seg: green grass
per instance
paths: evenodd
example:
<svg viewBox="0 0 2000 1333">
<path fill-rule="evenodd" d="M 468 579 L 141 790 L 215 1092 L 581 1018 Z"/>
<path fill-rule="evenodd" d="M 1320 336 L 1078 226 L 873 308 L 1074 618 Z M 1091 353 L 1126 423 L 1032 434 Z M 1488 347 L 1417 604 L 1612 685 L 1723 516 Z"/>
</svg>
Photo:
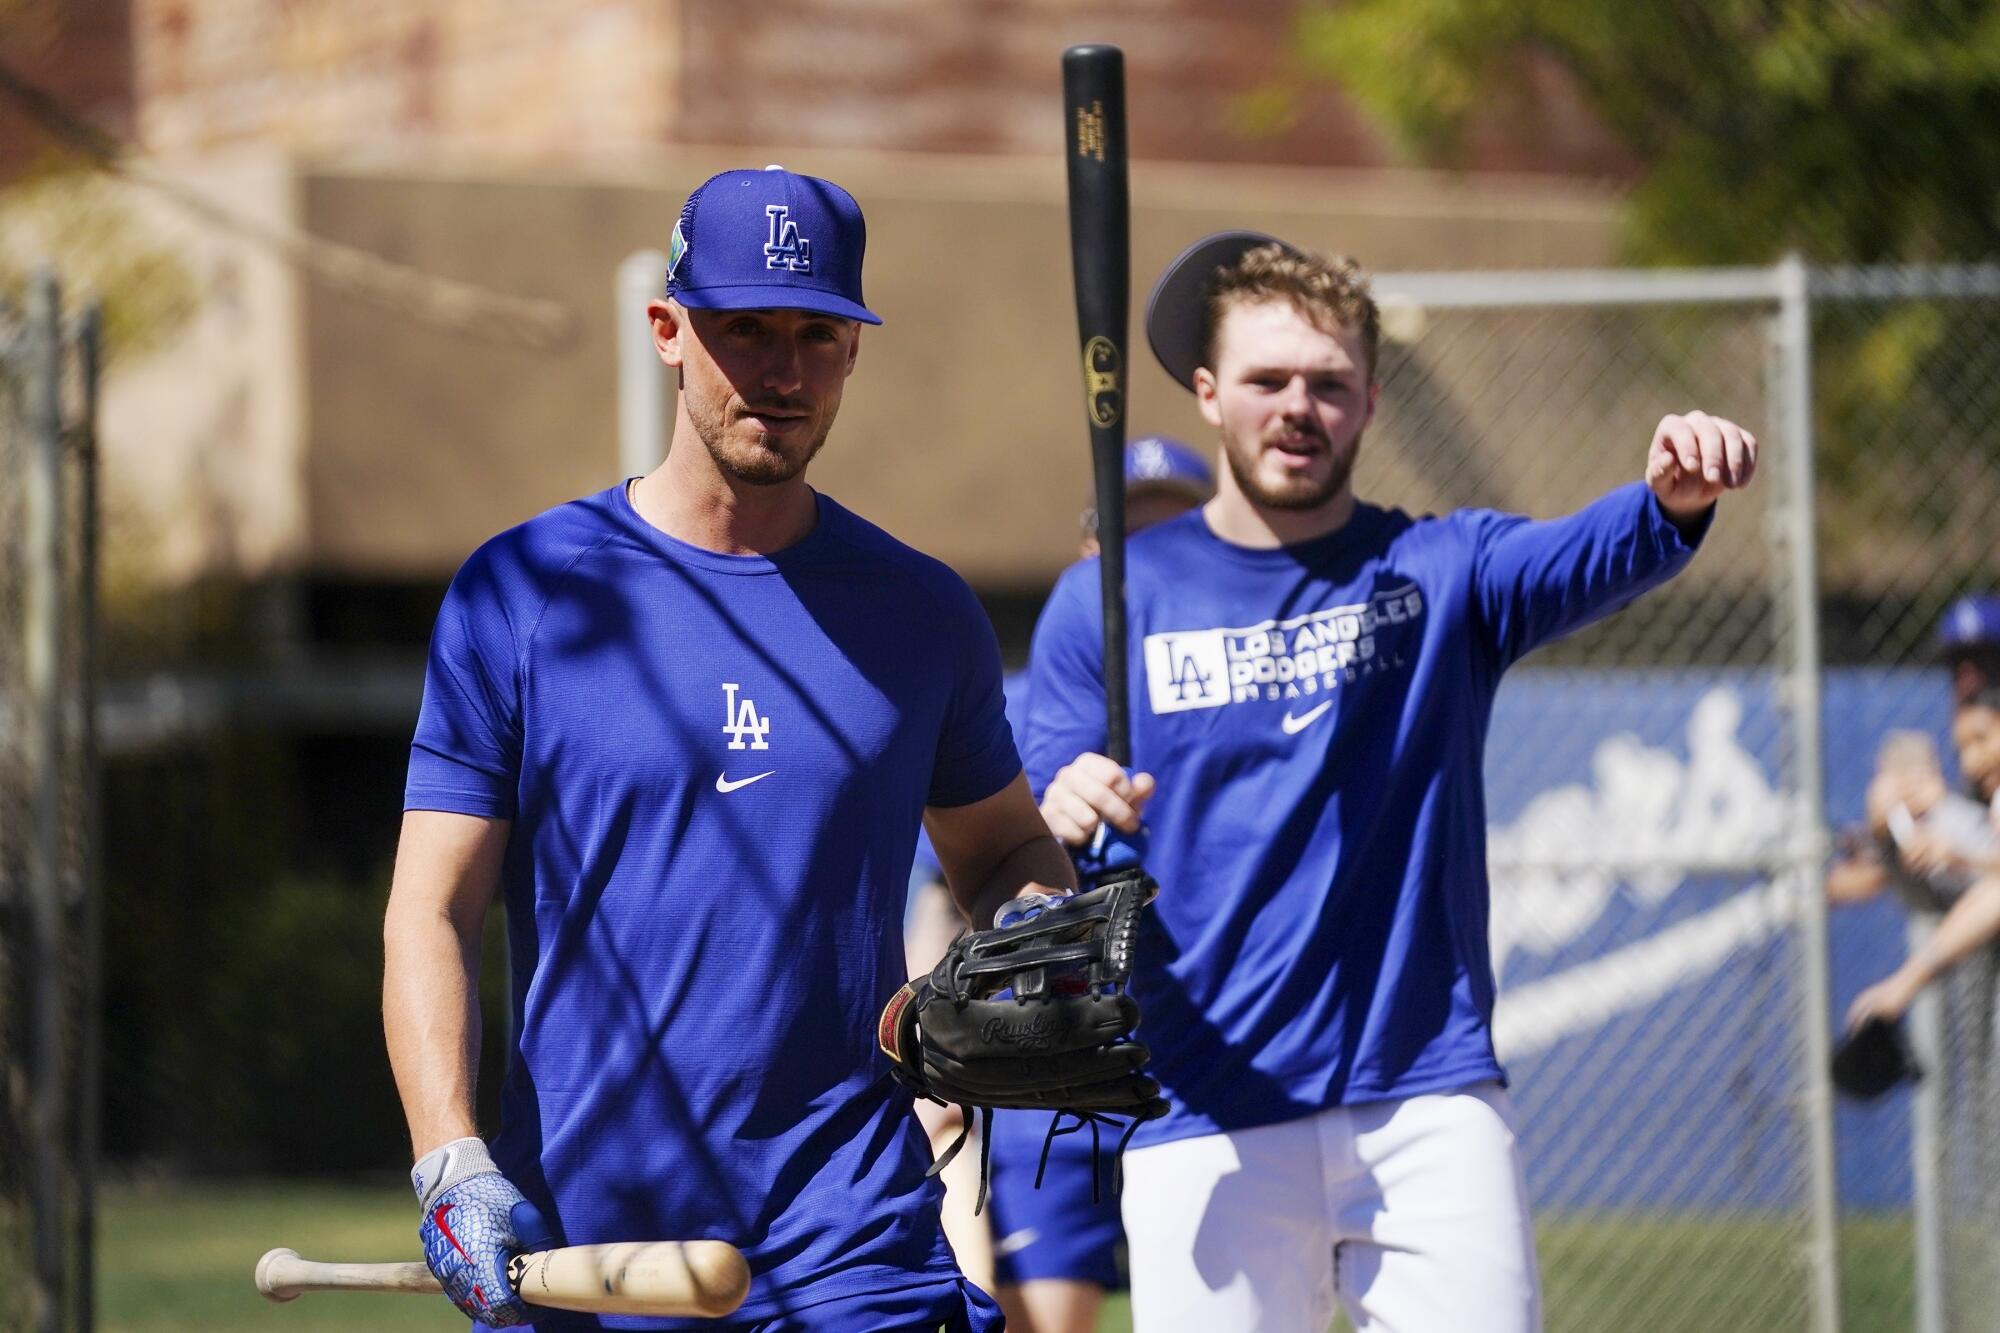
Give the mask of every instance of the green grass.
<svg viewBox="0 0 2000 1333">
<path fill-rule="evenodd" d="M 375 1260 L 417 1258 L 414 1209 L 399 1181 L 377 1185 L 263 1184 L 123 1187 L 106 1191 L 98 1267 L 100 1328 L 106 1333 L 289 1333 L 293 1330 L 461 1333 L 466 1323 L 439 1300 L 400 1295 L 315 1293 L 287 1306 L 271 1306 L 256 1294 L 250 1282 L 256 1261 L 269 1247 L 287 1246 L 316 1259 Z M 1809 1326 L 1803 1227 L 1776 1219 L 1647 1218 L 1617 1215 L 1545 1217 L 1537 1223 L 1550 1333 L 1621 1333 L 1625 1330 L 1775 1333 Z M 1842 1224 L 1842 1297 L 1848 1333 L 1873 1333 L 1911 1326 L 1910 1225 L 1905 1217 L 1862 1215 Z M 1108 1301 L 1098 1333 L 1130 1333 L 1129 1306 L 1119 1294 Z"/>
<path fill-rule="evenodd" d="M 282 1306 L 266 1303 L 251 1284 L 256 1262 L 266 1250 L 282 1246 L 322 1261 L 376 1261 L 421 1258 L 416 1236 L 416 1211 L 407 1189 L 392 1181 L 376 1186 L 340 1186 L 279 1182 L 237 1185 L 176 1185 L 106 1190 L 101 1211 L 98 1271 L 99 1328 L 105 1333 L 210 1333 L 378 1330 L 382 1333 L 463 1333 L 468 1323 L 439 1298 L 367 1293 L 314 1293 Z"/>
</svg>

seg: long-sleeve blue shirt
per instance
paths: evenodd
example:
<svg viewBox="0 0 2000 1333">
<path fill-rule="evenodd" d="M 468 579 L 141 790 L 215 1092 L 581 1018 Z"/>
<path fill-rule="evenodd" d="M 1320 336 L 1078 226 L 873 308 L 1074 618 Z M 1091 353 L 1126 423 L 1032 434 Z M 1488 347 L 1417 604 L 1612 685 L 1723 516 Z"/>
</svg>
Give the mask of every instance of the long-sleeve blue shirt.
<svg viewBox="0 0 2000 1333">
<path fill-rule="evenodd" d="M 1503 1077 L 1489 1034 L 1495 987 L 1489 952 L 1483 751 L 1493 698 L 1504 669 L 1535 647 L 1613 611 L 1680 570 L 1695 549 L 1638 483 L 1553 522 L 1472 509 L 1424 519 L 1363 504 L 1336 533 L 1294 546 L 1251 550 L 1215 537 L 1199 510 L 1137 534 L 1128 548 L 1128 658 L 1134 767 L 1157 775 L 1147 865 L 1163 887 L 1145 922 L 1133 988 L 1171 1114 L 1139 1130 L 1137 1145 L 1293 1119 L 1332 1106 L 1415 1095 Z M 1023 746 L 1027 771 L 1038 794 L 1077 753 L 1104 749 L 1101 607 L 1094 559 L 1064 572 L 1035 630 Z"/>
</svg>

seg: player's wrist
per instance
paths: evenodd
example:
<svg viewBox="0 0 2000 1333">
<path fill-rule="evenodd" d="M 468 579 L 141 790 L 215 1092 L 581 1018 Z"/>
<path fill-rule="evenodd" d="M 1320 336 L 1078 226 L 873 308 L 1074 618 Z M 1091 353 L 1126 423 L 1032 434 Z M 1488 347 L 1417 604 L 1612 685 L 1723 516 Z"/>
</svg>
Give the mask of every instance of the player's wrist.
<svg viewBox="0 0 2000 1333">
<path fill-rule="evenodd" d="M 1652 487 L 1652 494 L 1659 511 L 1685 538 L 1692 539 L 1704 532 L 1716 508 L 1717 498 L 1670 498 L 1657 487 Z"/>
<path fill-rule="evenodd" d="M 477 1137 L 465 1137 L 443 1144 L 420 1157 L 411 1170 L 412 1185 L 421 1206 L 427 1210 L 440 1194 L 472 1176 L 499 1172 L 484 1141 Z"/>
</svg>

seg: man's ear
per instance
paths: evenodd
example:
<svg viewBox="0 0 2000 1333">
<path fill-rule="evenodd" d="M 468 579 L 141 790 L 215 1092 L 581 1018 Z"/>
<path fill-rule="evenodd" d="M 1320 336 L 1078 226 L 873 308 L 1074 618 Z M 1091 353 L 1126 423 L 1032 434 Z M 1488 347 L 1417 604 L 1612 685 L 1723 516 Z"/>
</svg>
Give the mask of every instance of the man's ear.
<svg viewBox="0 0 2000 1333">
<path fill-rule="evenodd" d="M 657 298 L 649 302 L 646 309 L 652 329 L 652 339 L 657 352 L 664 364 L 677 369 L 681 367 L 684 357 L 680 341 L 687 331 L 685 310 L 671 299 Z"/>
<path fill-rule="evenodd" d="M 1193 373 L 1192 386 L 1201 415 L 1211 425 L 1219 428 L 1222 424 L 1219 404 L 1217 400 L 1217 382 L 1212 372 L 1207 367 L 1197 367 Z"/>
</svg>

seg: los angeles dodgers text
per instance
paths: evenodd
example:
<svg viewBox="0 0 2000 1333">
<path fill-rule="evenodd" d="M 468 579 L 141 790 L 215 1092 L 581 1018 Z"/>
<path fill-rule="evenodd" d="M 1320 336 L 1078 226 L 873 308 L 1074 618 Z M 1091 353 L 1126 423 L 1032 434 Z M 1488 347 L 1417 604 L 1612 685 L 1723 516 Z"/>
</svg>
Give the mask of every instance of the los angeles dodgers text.
<svg viewBox="0 0 2000 1333">
<path fill-rule="evenodd" d="M 1388 636 L 1384 632 L 1416 622 L 1424 612 L 1423 594 L 1412 584 L 1376 593 L 1369 601 L 1243 627 L 1161 632 L 1145 636 L 1144 651 L 1150 700 L 1155 714 L 1262 700 L 1286 700 L 1309 696 L 1372 673 L 1404 665 L 1400 635 Z"/>
</svg>

